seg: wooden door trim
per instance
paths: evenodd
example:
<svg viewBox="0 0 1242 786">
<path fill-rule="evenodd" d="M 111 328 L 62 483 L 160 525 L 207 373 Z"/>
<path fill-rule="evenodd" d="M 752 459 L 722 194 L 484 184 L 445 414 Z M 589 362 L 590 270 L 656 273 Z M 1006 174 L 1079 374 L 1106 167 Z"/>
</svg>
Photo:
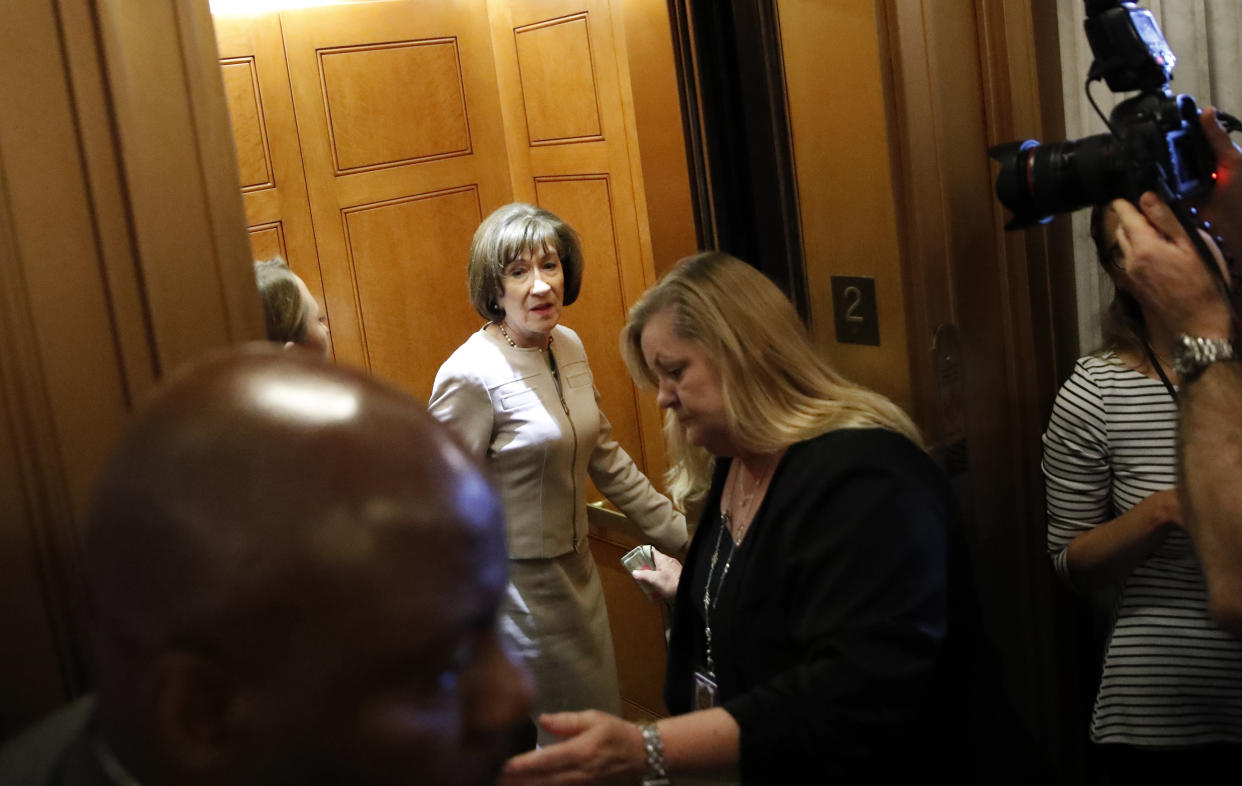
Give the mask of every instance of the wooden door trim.
<svg viewBox="0 0 1242 786">
<path fill-rule="evenodd" d="M 675 61 L 679 73 L 688 162 L 694 187 L 693 192 L 699 248 L 724 250 L 759 268 L 783 289 L 806 321 L 810 318 L 798 196 L 776 0 L 669 0 L 669 15 L 673 28 Z"/>
</svg>

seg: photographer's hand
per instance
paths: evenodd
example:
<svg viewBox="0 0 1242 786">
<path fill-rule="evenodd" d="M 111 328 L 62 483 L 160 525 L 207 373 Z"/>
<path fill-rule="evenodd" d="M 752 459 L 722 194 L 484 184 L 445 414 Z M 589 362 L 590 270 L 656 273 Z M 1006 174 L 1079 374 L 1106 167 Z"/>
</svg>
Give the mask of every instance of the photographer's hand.
<svg viewBox="0 0 1242 786">
<path fill-rule="evenodd" d="M 1179 483 L 1182 516 L 1204 570 L 1211 614 L 1220 627 L 1242 635 L 1242 485 L 1237 482 L 1242 463 L 1242 363 L 1214 363 L 1193 382 L 1180 387 Z M 1121 222 L 1116 237 L 1126 256 L 1126 273 L 1134 296 L 1164 319 L 1172 330 L 1210 339 L 1230 336 L 1230 315 L 1216 286 L 1172 211 L 1152 193 L 1146 193 L 1140 200 L 1141 213 L 1123 199 L 1113 203 Z M 1212 196 L 1218 208 L 1226 203 L 1217 200 L 1237 191 L 1223 191 Z M 1241 187 L 1236 179 L 1225 186 Z M 1242 169 L 1233 169 L 1231 175 L 1242 175 Z"/>
<path fill-rule="evenodd" d="M 1200 120 L 1204 133 L 1217 159 L 1216 184 L 1207 198 L 1196 205 L 1202 217 L 1212 223 L 1212 234 L 1221 236 L 1225 243 L 1225 251 L 1235 259 L 1242 256 L 1242 151 L 1232 141 L 1217 116 L 1216 108 L 1209 106 L 1203 110 Z"/>
<path fill-rule="evenodd" d="M 1136 298 L 1159 315 L 1172 331 L 1207 338 L 1229 337 L 1231 326 L 1230 314 L 1215 284 L 1199 257 L 1194 245 L 1171 210 L 1156 195 L 1148 192 L 1140 200 L 1141 213 L 1127 200 L 1115 200 L 1113 207 L 1120 220 L 1116 238 L 1127 260 L 1125 272 Z"/>
</svg>

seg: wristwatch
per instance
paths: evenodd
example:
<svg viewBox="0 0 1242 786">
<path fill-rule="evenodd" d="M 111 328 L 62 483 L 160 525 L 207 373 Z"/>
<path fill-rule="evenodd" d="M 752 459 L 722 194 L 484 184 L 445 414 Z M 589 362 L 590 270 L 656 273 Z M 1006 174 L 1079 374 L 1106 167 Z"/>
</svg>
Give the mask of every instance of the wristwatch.
<svg viewBox="0 0 1242 786">
<path fill-rule="evenodd" d="M 1218 361 L 1234 360 L 1236 356 L 1233 342 L 1229 339 L 1219 338 L 1205 338 L 1181 334 L 1174 346 L 1172 356 L 1172 365 L 1184 383 L 1195 379 L 1211 364 Z"/>
</svg>

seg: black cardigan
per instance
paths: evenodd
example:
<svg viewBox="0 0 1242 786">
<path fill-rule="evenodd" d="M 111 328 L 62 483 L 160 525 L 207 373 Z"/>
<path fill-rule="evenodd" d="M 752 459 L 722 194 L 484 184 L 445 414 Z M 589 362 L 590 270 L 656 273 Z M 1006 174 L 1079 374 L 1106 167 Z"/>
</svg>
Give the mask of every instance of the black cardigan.
<svg viewBox="0 0 1242 786">
<path fill-rule="evenodd" d="M 979 626 L 968 567 L 949 484 L 927 455 L 905 437 L 879 428 L 835 431 L 789 447 L 777 468 L 764 501 L 733 561 L 712 615 L 713 651 L 722 705 L 740 724 L 740 769 L 743 783 L 816 783 L 838 778 L 892 778 L 945 773 L 944 759 L 956 760 L 948 740 L 964 733 L 965 673 Z M 692 672 L 704 662 L 703 591 L 708 559 L 717 541 L 720 497 L 729 462 L 720 459 L 686 563 L 675 604 L 665 694 L 669 709 L 676 714 L 692 711 Z M 715 597 L 720 566 L 711 582 Z"/>
</svg>

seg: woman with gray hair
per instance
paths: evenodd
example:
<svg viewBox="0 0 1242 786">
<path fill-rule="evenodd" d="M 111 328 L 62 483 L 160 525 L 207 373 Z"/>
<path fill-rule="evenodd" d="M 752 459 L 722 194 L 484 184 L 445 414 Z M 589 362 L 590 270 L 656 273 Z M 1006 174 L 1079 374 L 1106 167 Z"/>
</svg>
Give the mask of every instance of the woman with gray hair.
<svg viewBox="0 0 1242 786">
<path fill-rule="evenodd" d="M 510 582 L 501 617 L 529 664 L 536 681 L 536 713 L 594 708 L 618 713 L 620 702 L 614 654 L 600 580 L 589 548 L 586 503 L 587 478 L 662 549 L 678 551 L 686 541 L 685 517 L 654 487 L 610 434 L 610 423 L 598 407 L 598 396 L 583 345 L 576 332 L 559 324 L 563 308 L 576 300 L 583 276 L 583 261 L 578 234 L 555 215 L 529 204 L 513 203 L 497 209 L 478 226 L 470 251 L 468 281 L 472 304 L 487 322 L 447 359 L 435 378 L 429 410 L 452 429 L 493 474 L 506 508 Z M 541 728 L 540 743 L 553 739 Z"/>
</svg>

